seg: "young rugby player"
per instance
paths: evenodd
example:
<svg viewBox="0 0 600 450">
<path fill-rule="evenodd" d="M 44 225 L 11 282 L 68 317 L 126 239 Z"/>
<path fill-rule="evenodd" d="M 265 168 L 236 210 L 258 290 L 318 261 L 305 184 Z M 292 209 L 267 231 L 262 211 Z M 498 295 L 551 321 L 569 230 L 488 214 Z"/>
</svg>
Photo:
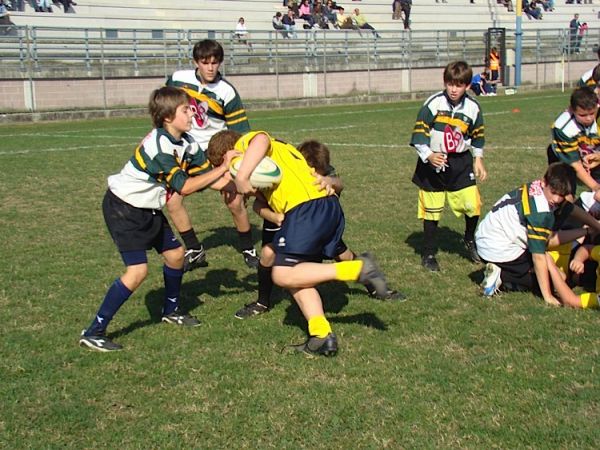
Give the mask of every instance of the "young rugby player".
<svg viewBox="0 0 600 450">
<path fill-rule="evenodd" d="M 575 171 L 578 179 L 585 185 L 593 191 L 598 191 L 600 187 L 600 168 L 590 169 L 585 161 L 587 156 L 598 152 L 597 148 L 600 144 L 600 139 L 596 122 L 596 116 L 598 112 L 598 98 L 592 87 L 579 87 L 574 90 L 570 98 L 570 106 L 568 110 L 560 114 L 552 126 L 552 142 L 547 149 L 548 164 L 559 161 L 571 165 Z M 576 181 L 572 187 L 572 195 L 576 194 Z"/>
<path fill-rule="evenodd" d="M 563 215 L 569 216 L 597 231 L 600 230 L 600 223 L 582 209 L 565 200 L 565 197 L 571 193 L 571 186 L 575 179 L 575 171 L 566 163 L 553 163 L 548 168 L 543 178 L 526 184 L 502 197 L 492 208 L 480 223 L 475 236 L 479 255 L 486 263 L 485 277 L 482 284 L 484 295 L 490 297 L 496 294 L 501 286 L 506 290 L 529 290 L 541 295 L 546 303 L 555 306 L 562 304 L 554 295 L 550 281 L 552 272 L 556 267 L 552 259 L 546 252 L 549 247 L 556 247 L 567 242 L 586 236 L 588 228 L 581 228 L 556 232 L 556 216 Z"/>
<path fill-rule="evenodd" d="M 262 193 L 273 211 L 284 215 L 280 230 L 273 237 L 274 252 L 272 278 L 275 284 L 289 290 L 308 323 L 308 339 L 296 349 L 304 352 L 328 356 L 335 355 L 338 347 L 337 339 L 325 317 L 321 298 L 316 288 L 318 284 L 332 280 L 370 282 L 379 296 L 385 297 L 389 291 L 384 276 L 368 253 L 360 255 L 357 260 L 325 264 L 321 262 L 325 258 L 334 258 L 342 252 L 340 245 L 345 223 L 342 209 L 337 195 L 329 195 L 330 191 L 316 184 L 313 172 L 300 152 L 291 145 L 272 138 L 264 132 L 253 132 L 242 135 L 234 131 L 221 131 L 211 138 L 207 154 L 209 160 L 215 164 L 221 164 L 224 153 L 232 149 L 245 153 L 235 181 L 238 192 L 253 195 L 256 191 L 251 185 L 249 179 L 251 173 L 265 155 L 269 156 L 281 167 L 283 175 L 280 182 L 271 189 L 263 189 Z"/>
<path fill-rule="evenodd" d="M 263 196 L 258 193 L 253 207 L 255 212 L 264 219 L 262 237 L 262 247 L 258 273 L 258 300 L 245 305 L 234 314 L 236 318 L 243 319 L 262 314 L 269 311 L 271 307 L 271 296 L 273 288 L 271 273 L 275 255 L 272 244 L 275 233 L 280 230 L 285 214 L 276 213 L 271 209 Z M 327 146 L 315 140 L 311 140 L 301 143 L 297 148 L 304 157 L 307 163 L 314 171 L 316 185 L 324 189 L 333 189 L 338 196 L 343 189 L 343 184 L 335 169 L 330 163 L 330 154 Z M 391 300 L 403 301 L 407 298 L 398 291 L 390 290 L 385 297 L 379 297 L 374 286 L 366 281 L 365 286 L 370 297 L 382 300 Z M 337 262 L 355 260 L 358 256 L 341 241 L 340 246 L 341 253 L 334 258 Z"/>
<path fill-rule="evenodd" d="M 241 133 L 251 131 L 242 101 L 236 89 L 221 76 L 219 69 L 224 59 L 224 48 L 215 40 L 206 39 L 196 43 L 193 49 L 193 58 L 196 69 L 176 71 L 167 81 L 166 85 L 181 88 L 190 96 L 190 104 L 194 112 L 194 119 L 190 133 L 205 152 L 211 136 L 224 129 L 231 129 Z M 185 262 L 185 271 L 205 265 L 205 252 L 197 237 L 188 214 L 183 205 L 183 198 L 175 193 L 167 205 L 169 213 L 187 248 Z M 231 212 L 240 240 L 241 253 L 247 266 L 255 269 L 258 265 L 258 258 L 253 242 L 250 223 L 243 196 L 234 192 L 222 191 L 223 199 Z"/>
<path fill-rule="evenodd" d="M 167 202 L 169 193 L 173 191 L 181 195 L 187 195 L 211 185 L 217 190 L 229 182 L 223 177 L 235 152 L 224 154 L 222 165 L 213 169 L 198 145 L 186 132 L 190 130 L 194 114 L 186 93 L 174 87 L 164 87 L 152 92 L 149 104 L 149 111 L 155 128 L 145 137 L 121 172 L 108 178 L 108 187 L 102 206 L 106 224 L 126 266 L 125 273 L 113 282 L 90 326 L 82 332 L 79 344 L 101 352 L 120 350 L 121 346 L 106 337 L 106 330 L 112 318 L 123 304 L 141 284 L 147 275 L 147 250 L 153 248 L 164 257 L 163 271 L 165 290 L 162 321 L 183 326 L 197 326 L 200 322 L 194 317 L 179 310 L 179 300 L 183 271 L 184 251 L 172 231 L 166 218 L 161 211 Z"/>
<path fill-rule="evenodd" d="M 447 65 L 443 73 L 444 90 L 428 98 L 418 114 L 410 143 L 416 150 L 418 155 L 417 165 L 412 181 L 419 187 L 418 208 L 418 218 L 423 220 L 424 238 L 422 257 L 422 265 L 430 271 L 439 271 L 439 266 L 435 256 L 437 250 L 436 239 L 438 224 L 447 198 L 452 210 L 457 217 L 465 216 L 465 229 L 463 241 L 471 259 L 475 262 L 480 262 L 474 239 L 474 234 L 480 214 L 481 202 L 479 191 L 476 182 L 476 177 L 483 181 L 488 177 L 483 163 L 484 131 L 483 117 L 479 104 L 466 93 L 472 78 L 472 69 L 466 62 L 458 61 Z M 469 149 L 473 148 L 473 156 Z"/>
</svg>

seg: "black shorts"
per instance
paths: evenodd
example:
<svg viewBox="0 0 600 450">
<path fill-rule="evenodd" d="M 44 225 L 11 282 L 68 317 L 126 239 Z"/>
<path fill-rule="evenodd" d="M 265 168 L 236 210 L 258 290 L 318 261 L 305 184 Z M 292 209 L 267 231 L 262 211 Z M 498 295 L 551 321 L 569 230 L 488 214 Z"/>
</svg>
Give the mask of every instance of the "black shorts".
<svg viewBox="0 0 600 450">
<path fill-rule="evenodd" d="M 428 163 L 424 163 L 418 157 L 417 166 L 411 182 L 415 184 L 421 189 L 431 192 L 453 191 L 457 191 L 476 184 L 476 181 L 473 169 L 473 158 L 470 151 L 460 153 L 448 153 L 447 163 L 448 167 L 442 172 L 436 172 L 436 168 L 432 165 Z"/>
<path fill-rule="evenodd" d="M 337 196 L 329 196 L 302 203 L 291 210 L 287 213 L 281 228 L 274 236 L 273 247 L 276 253 L 275 266 L 292 266 L 301 262 L 321 262 L 324 258 L 333 259 L 341 253 L 345 245 L 342 240 L 345 223 L 344 215 Z"/>
<path fill-rule="evenodd" d="M 520 290 L 530 291 L 537 295 L 541 295 L 533 264 L 532 254 L 526 250 L 519 257 L 512 261 L 506 262 L 494 262 L 501 270 L 501 278 L 504 288 L 508 290 Z"/>
<path fill-rule="evenodd" d="M 137 208 L 123 201 L 108 189 L 103 200 L 102 208 L 105 221 L 112 238 L 120 252 L 145 251 L 153 248 L 159 253 L 175 248 L 182 247 L 161 210 Z"/>
</svg>

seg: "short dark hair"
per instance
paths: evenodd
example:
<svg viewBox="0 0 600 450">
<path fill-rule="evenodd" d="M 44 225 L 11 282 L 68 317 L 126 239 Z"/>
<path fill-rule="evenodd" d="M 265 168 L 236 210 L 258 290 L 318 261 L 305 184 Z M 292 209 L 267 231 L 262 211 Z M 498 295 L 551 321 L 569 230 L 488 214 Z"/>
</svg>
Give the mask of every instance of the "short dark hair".
<svg viewBox="0 0 600 450">
<path fill-rule="evenodd" d="M 220 166 L 223 162 L 224 156 L 227 151 L 234 149 L 235 144 L 242 135 L 238 132 L 233 130 L 222 130 L 211 137 L 206 153 L 206 156 L 213 166 Z"/>
<path fill-rule="evenodd" d="M 193 50 L 193 58 L 196 62 L 213 57 L 220 63 L 222 63 L 224 59 L 224 52 L 223 48 L 220 43 L 214 40 L 210 39 L 206 39 L 195 43 Z"/>
<path fill-rule="evenodd" d="M 553 193 L 564 196 L 574 193 L 572 191 L 573 186 L 576 186 L 577 179 L 575 171 L 570 165 L 562 162 L 556 162 L 549 165 L 543 177 L 546 185 L 550 188 Z"/>
<path fill-rule="evenodd" d="M 583 86 L 575 89 L 571 95 L 570 100 L 570 106 L 572 110 L 579 108 L 586 110 L 590 110 L 598 106 L 598 98 L 594 91 L 593 87 L 587 86 Z"/>
<path fill-rule="evenodd" d="M 154 127 L 159 128 L 163 126 L 165 120 L 174 118 L 177 108 L 181 105 L 189 104 L 189 98 L 186 92 L 178 88 L 168 86 L 164 86 L 153 91 L 150 97 L 148 108 Z"/>
<path fill-rule="evenodd" d="M 445 69 L 443 75 L 443 79 L 445 84 L 462 85 L 470 85 L 473 76 L 472 69 L 467 62 L 463 61 L 456 61 L 448 64 Z"/>
<path fill-rule="evenodd" d="M 328 147 L 324 144 L 316 140 L 308 140 L 301 143 L 298 147 L 298 149 L 303 156 L 310 167 L 314 168 L 319 175 L 326 176 L 330 170 L 330 153 Z"/>
</svg>

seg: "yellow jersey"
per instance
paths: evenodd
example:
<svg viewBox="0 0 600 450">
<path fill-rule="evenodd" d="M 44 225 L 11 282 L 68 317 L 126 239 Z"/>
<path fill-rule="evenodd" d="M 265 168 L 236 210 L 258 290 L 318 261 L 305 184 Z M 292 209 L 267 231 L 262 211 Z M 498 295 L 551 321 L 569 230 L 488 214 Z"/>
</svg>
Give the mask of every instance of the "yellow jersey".
<svg viewBox="0 0 600 450">
<path fill-rule="evenodd" d="M 272 210 L 278 213 L 286 213 L 299 204 L 315 199 L 326 197 L 327 193 L 318 186 L 314 184 L 315 180 L 314 171 L 307 163 L 302 154 L 292 145 L 273 138 L 264 131 L 253 131 L 242 136 L 236 143 L 234 149 L 243 153 L 247 150 L 250 142 L 257 134 L 261 133 L 267 135 L 270 141 L 270 146 L 266 154 L 278 164 L 282 172 L 281 181 L 271 189 L 263 189 L 262 192 Z"/>
</svg>

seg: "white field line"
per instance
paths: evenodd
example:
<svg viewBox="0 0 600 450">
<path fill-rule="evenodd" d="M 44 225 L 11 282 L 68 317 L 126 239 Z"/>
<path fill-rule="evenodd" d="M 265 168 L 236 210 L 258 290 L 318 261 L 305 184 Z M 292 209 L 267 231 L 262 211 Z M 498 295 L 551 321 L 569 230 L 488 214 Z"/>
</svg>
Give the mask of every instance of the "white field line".
<svg viewBox="0 0 600 450">
<path fill-rule="evenodd" d="M 81 138 L 80 134 L 85 134 L 88 139 L 122 139 L 125 141 L 121 144 L 102 144 L 82 146 L 65 147 L 65 146 L 41 149 L 40 148 L 30 149 L 22 149 L 10 151 L 0 151 L 0 156 L 21 155 L 25 155 L 39 153 L 48 153 L 64 151 L 72 151 L 121 147 L 128 146 L 135 147 L 140 141 L 131 141 L 130 137 L 123 136 L 103 135 L 91 135 L 85 130 L 78 130 L 78 131 L 42 134 L 36 133 L 0 135 L 0 138 L 13 137 L 38 137 L 57 138 L 61 137 L 65 138 L 72 137 Z M 300 129 L 288 131 L 284 134 L 293 135 L 301 133 L 358 128 L 364 128 L 365 124 L 359 125 L 335 126 L 328 127 Z M 351 144 L 343 143 L 327 143 L 331 146 L 347 147 L 376 148 L 405 148 L 410 146 L 364 144 L 356 143 Z M 310 115 L 311 117 L 336 115 L 345 114 L 364 114 L 364 111 L 348 111 L 346 112 L 326 113 Z M 377 112 L 407 110 L 414 110 L 414 107 L 406 108 L 394 108 L 371 110 L 368 112 Z M 484 113 L 484 117 L 488 116 L 509 114 L 513 111 L 505 111 Z M 132 129 L 138 130 L 143 127 L 128 127 L 124 128 L 110 128 L 114 131 Z M 305 113 L 304 115 L 297 115 L 285 116 L 286 119 L 295 118 L 306 117 Z M 525 147 L 495 147 L 498 148 L 510 149 L 512 148 L 517 149 Z M 273 130 L 272 135 L 283 134 Z M 545 98 L 551 98 L 557 96 L 548 96 Z M 147 130 L 147 125 L 142 128 Z M 273 119 L 280 118 L 274 116 Z"/>
</svg>

